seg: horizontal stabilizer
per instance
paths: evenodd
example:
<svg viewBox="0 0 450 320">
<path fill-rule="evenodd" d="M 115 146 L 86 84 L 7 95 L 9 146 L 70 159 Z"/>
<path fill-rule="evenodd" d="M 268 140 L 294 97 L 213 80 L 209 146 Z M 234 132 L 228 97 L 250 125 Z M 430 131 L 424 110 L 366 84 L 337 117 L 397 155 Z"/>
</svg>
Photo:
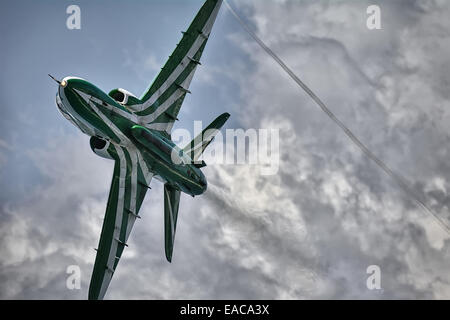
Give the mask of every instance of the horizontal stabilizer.
<svg viewBox="0 0 450 320">
<path fill-rule="evenodd" d="M 202 168 L 206 166 L 206 165 L 205 161 L 201 160 L 203 161 L 199 162 L 198 161 L 193 164 L 196 168 Z"/>
<path fill-rule="evenodd" d="M 220 129 L 223 126 L 230 116 L 230 113 L 223 113 L 218 117 L 209 125 L 196 137 L 188 144 L 184 147 L 183 152 L 189 156 L 193 161 L 197 161 L 197 160 L 201 155 L 209 144 L 210 144 L 214 137 Z"/>
</svg>

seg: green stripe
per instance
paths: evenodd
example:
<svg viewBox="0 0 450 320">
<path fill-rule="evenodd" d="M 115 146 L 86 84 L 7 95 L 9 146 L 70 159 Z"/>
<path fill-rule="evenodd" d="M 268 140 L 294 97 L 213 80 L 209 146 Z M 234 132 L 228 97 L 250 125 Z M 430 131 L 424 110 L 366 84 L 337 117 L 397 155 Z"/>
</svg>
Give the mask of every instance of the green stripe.
<svg viewBox="0 0 450 320">
<path fill-rule="evenodd" d="M 181 84 L 190 74 L 196 67 L 196 63 L 190 62 L 177 78 L 170 86 L 151 106 L 144 110 L 135 114 L 142 116 L 147 115 L 152 113 L 168 99 L 180 88 L 176 84 Z M 195 56 L 196 58 L 200 56 L 202 49 L 205 47 L 206 43 L 205 41 L 198 51 Z M 185 93 L 183 97 L 187 94 Z"/>
<path fill-rule="evenodd" d="M 130 208 L 131 192 L 131 176 L 132 164 L 130 154 L 126 148 L 122 148 L 125 156 L 126 162 L 126 175 L 125 182 L 124 203 L 124 209 L 122 213 L 122 220 L 119 238 L 124 244 L 126 241 L 126 233 L 128 222 L 128 217 L 129 219 L 128 213 L 125 208 Z M 125 246 L 119 243 L 117 247 L 117 252 L 116 250 L 115 256 L 120 258 L 124 250 Z M 114 265 L 114 269 L 116 268 L 119 261 L 120 260 L 116 259 Z"/>
<path fill-rule="evenodd" d="M 145 93 L 141 99 L 142 101 L 146 101 L 148 99 L 156 92 L 172 73 L 186 55 L 198 36 L 197 30 L 202 30 L 205 24 L 208 20 L 218 0 L 207 0 L 199 11 L 186 32 L 166 63 L 150 87 Z"/>
<path fill-rule="evenodd" d="M 114 229 L 116 217 L 118 199 L 119 187 L 120 163 L 116 154 L 114 154 L 115 158 L 116 158 L 111 186 L 106 211 L 97 251 L 97 254 L 91 279 L 89 290 L 89 299 L 96 299 L 99 297 L 100 291 L 105 274 L 107 263 L 113 239 Z"/>
</svg>

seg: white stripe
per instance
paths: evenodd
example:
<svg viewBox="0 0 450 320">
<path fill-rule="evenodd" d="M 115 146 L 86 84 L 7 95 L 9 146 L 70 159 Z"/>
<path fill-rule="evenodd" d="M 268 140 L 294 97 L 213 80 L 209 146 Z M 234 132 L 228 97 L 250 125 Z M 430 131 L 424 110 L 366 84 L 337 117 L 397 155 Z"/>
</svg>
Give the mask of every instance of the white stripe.
<svg viewBox="0 0 450 320">
<path fill-rule="evenodd" d="M 165 130 L 169 135 L 170 133 L 171 132 L 175 122 L 173 121 L 171 122 L 169 122 L 166 129 Z"/>
<path fill-rule="evenodd" d="M 143 103 L 129 106 L 130 109 L 136 112 L 142 111 L 146 109 L 155 103 L 160 97 L 174 82 L 185 69 L 190 61 L 188 57 L 195 54 L 201 46 L 205 40 L 199 36 L 182 61 L 175 69 L 172 73 L 167 79 L 160 87 L 157 91 L 155 91 L 151 97 Z"/>
<path fill-rule="evenodd" d="M 199 137 L 201 139 L 194 139 L 194 143 L 196 143 L 193 147 L 185 151 L 188 152 L 189 152 L 203 146 L 206 142 L 210 142 L 211 140 L 219 131 L 219 130 L 214 128 L 212 129 L 208 129 L 205 133 L 204 135 Z"/>
<path fill-rule="evenodd" d="M 95 127 L 94 127 L 75 111 L 69 102 L 65 94 L 63 89 L 59 89 L 58 92 L 58 96 L 61 95 L 63 97 L 59 97 L 65 112 L 72 116 L 76 126 L 84 133 L 86 134 L 95 136 L 98 132 Z M 66 101 L 68 102 L 63 104 L 62 99 Z"/>
<path fill-rule="evenodd" d="M 145 181 L 146 181 L 146 185 L 149 186 L 152 176 L 153 178 L 153 173 L 149 172 L 146 162 L 143 159 L 142 155 L 139 151 L 137 152 L 139 164 L 143 173 Z"/>
<path fill-rule="evenodd" d="M 182 61 L 175 69 L 172 73 L 160 87 L 153 94 L 149 99 L 142 104 L 133 105 L 128 107 L 136 112 L 142 111 L 144 110 L 156 102 L 159 97 L 167 90 L 183 71 L 190 61 L 189 58 L 194 56 L 202 45 L 206 39 L 199 33 L 194 43 Z M 215 20 L 219 10 L 222 0 L 219 0 L 216 5 L 202 30 L 203 34 L 208 37 L 212 29 Z"/>
<path fill-rule="evenodd" d="M 153 174 L 149 173 L 149 170 L 144 160 L 140 160 L 143 158 L 139 150 L 123 133 L 114 123 L 99 110 L 91 100 L 91 96 L 81 91 L 74 89 L 93 109 L 98 115 L 105 123 L 119 138 L 121 145 L 127 148 L 127 151 L 131 154 L 133 151 L 138 153 L 139 159 L 139 163 L 143 170 L 147 185 L 149 185 L 151 178 Z"/>
<path fill-rule="evenodd" d="M 127 166 L 126 163 L 126 159 L 123 151 L 121 147 L 114 146 L 119 157 L 120 172 L 119 177 L 119 186 L 117 202 L 117 207 L 115 221 L 115 226 L 113 234 L 113 239 L 119 239 L 124 209 L 125 182 Z M 107 268 L 113 270 L 114 268 L 115 258 L 117 250 L 118 245 L 117 241 L 113 240 L 111 244 L 110 251 L 108 257 Z M 99 294 L 99 299 L 103 298 L 105 294 L 111 280 L 113 274 L 109 271 L 104 273 L 104 276 Z"/>
<path fill-rule="evenodd" d="M 95 105 L 91 100 L 91 96 L 84 93 L 75 89 L 76 92 L 86 101 L 108 126 L 119 138 L 121 142 L 125 146 L 127 150 L 130 154 L 136 152 L 139 159 L 139 163 L 144 174 L 144 177 L 146 180 L 148 186 L 153 175 L 149 170 L 138 148 L 123 134 L 121 130 L 116 127 L 109 118 L 104 115 Z"/>
<path fill-rule="evenodd" d="M 146 125 L 145 126 L 146 128 L 155 130 L 160 131 L 165 131 L 168 125 L 168 123 L 154 123 Z"/>
<path fill-rule="evenodd" d="M 104 115 L 94 103 L 92 97 L 80 91 L 76 90 L 79 95 L 87 102 L 105 123 L 118 137 L 120 141 L 129 153 L 131 160 L 131 180 L 131 185 L 130 210 L 135 213 L 136 209 L 137 195 L 137 165 L 138 159 L 148 186 L 153 174 L 150 173 L 145 162 L 141 160 L 142 156 L 136 147 L 112 122 L 109 118 Z M 124 211 L 125 181 L 126 178 L 127 164 L 125 156 L 121 146 L 113 145 L 119 157 L 120 172 L 119 179 L 119 188 L 118 201 L 113 239 L 119 239 Z M 113 270 L 117 252 L 118 242 L 113 240 L 108 257 L 107 270 Z M 113 273 L 109 271 L 104 273 L 102 284 L 99 295 L 100 300 L 104 297 L 112 277 Z M 134 215 L 129 214 L 125 240 L 124 242 L 126 243 L 136 218 Z"/>
<path fill-rule="evenodd" d="M 119 138 L 122 143 L 126 144 L 125 146 L 130 154 L 136 152 L 138 156 L 140 166 L 143 171 L 148 186 L 149 185 L 151 178 L 153 174 L 149 172 L 149 170 L 140 152 L 138 148 L 123 134 L 121 130 L 116 127 L 109 118 L 104 115 L 94 104 L 90 101 L 92 97 L 80 91 L 76 90 L 78 94 L 80 94 L 85 101 L 87 101 L 93 109 Z"/>
<path fill-rule="evenodd" d="M 185 94 L 181 88 L 176 89 L 173 93 L 164 103 L 157 107 L 157 109 L 151 114 L 144 116 L 139 117 L 139 122 L 143 124 L 149 123 L 153 121 L 168 109 L 171 105 Z M 195 72 L 196 68 L 194 68 L 186 78 L 180 85 L 184 88 L 188 88 L 191 82 Z"/>
<path fill-rule="evenodd" d="M 95 97 L 91 96 L 90 95 L 90 100 L 98 104 L 103 106 L 105 108 L 131 121 L 135 122 L 139 121 L 137 115 L 125 111 L 120 108 L 117 107 L 109 104 Z M 75 90 L 79 93 L 81 91 Z"/>
<path fill-rule="evenodd" d="M 101 111 L 99 109 L 95 104 L 93 101 L 96 98 L 76 89 L 74 89 L 91 107 L 105 123 L 118 137 L 120 141 L 121 145 L 128 147 L 132 145 L 133 145 L 129 139 L 124 135 L 122 131 L 119 130 L 105 114 Z"/>
<path fill-rule="evenodd" d="M 134 213 L 135 214 L 132 214 L 128 213 L 128 217 L 127 228 L 125 235 L 125 244 L 127 241 L 130 233 L 134 223 L 137 217 L 136 207 L 137 197 L 137 152 L 133 151 L 130 151 L 131 165 L 132 169 L 131 176 L 131 188 L 130 205 L 129 207 L 130 211 Z"/>
</svg>

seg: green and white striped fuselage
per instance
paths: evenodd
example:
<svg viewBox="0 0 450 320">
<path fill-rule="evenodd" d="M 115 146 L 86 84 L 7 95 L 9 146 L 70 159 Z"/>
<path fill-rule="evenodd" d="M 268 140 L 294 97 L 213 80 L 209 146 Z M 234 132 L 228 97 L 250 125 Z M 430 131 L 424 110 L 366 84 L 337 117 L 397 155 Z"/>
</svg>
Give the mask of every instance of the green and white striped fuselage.
<svg viewBox="0 0 450 320">
<path fill-rule="evenodd" d="M 201 170 L 193 165 L 191 159 L 166 136 L 155 130 L 146 128 L 144 123 L 139 122 L 140 117 L 117 102 L 110 96 L 89 82 L 80 78 L 72 77 L 66 77 L 61 81 L 56 98 L 56 103 L 63 116 L 83 132 L 92 137 L 90 142 L 92 150 L 100 156 L 117 160 L 125 167 L 120 171 L 124 174 L 123 179 L 129 179 L 132 185 L 139 184 L 148 186 L 152 177 L 156 178 L 171 185 L 175 188 L 192 196 L 202 194 L 207 188 L 206 179 Z"/>
</svg>

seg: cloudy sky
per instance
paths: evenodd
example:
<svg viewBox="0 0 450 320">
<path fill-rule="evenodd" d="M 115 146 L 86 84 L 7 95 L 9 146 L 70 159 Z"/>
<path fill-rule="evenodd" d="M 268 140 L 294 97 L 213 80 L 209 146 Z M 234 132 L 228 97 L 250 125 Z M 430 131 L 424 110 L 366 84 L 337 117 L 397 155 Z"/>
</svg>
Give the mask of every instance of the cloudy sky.
<svg viewBox="0 0 450 320">
<path fill-rule="evenodd" d="M 214 164 L 203 169 L 209 182 L 207 194 L 198 197 L 182 196 L 172 265 L 164 258 L 162 183 L 153 181 L 130 239 L 107 293 L 106 299 L 401 299 L 450 299 L 450 236 L 388 177 L 356 148 L 344 135 L 238 25 L 226 7 L 222 6 L 210 39 L 179 118 L 177 127 L 192 130 L 194 119 L 206 123 L 224 111 L 232 115 L 225 128 L 279 129 L 280 166 L 276 175 L 264 176 L 256 165 Z M 0 15 L 2 34 L 0 108 L 0 299 L 86 299 L 114 164 L 91 153 L 88 139 L 59 114 L 54 104 L 56 87 L 46 73 L 61 78 L 70 74 L 88 79 L 106 92 L 120 86 L 140 96 L 156 74 L 202 4 L 202 0 L 140 1 L 75 1 L 81 7 L 81 30 L 66 29 L 66 8 L 72 1 L 2 1 Z M 432 210 L 450 225 L 450 128 L 450 2 L 442 0 L 346 1 L 232 0 L 233 5 L 257 34 L 313 89 L 336 115 L 377 155 L 406 180 Z M 366 8 L 371 4 L 380 5 L 382 30 L 368 30 Z M 67 266 L 78 265 L 81 270 L 81 290 L 66 289 Z M 381 290 L 368 290 L 366 267 L 377 264 L 381 271 Z"/>
</svg>

